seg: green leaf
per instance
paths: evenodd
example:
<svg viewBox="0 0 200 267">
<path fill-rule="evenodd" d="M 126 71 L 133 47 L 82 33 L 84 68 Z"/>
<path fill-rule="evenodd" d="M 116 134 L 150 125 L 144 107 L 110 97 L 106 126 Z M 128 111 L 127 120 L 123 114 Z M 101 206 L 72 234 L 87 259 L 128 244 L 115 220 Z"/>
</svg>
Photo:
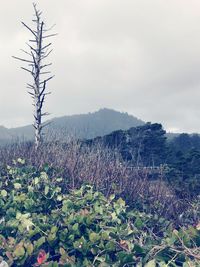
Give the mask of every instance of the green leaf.
<svg viewBox="0 0 200 267">
<path fill-rule="evenodd" d="M 3 198 L 7 197 L 8 194 L 6 190 L 2 189 L 4 190 L 1 190 L 1 195 Z"/>
<path fill-rule="evenodd" d="M 167 265 L 166 263 L 162 261 L 163 262 L 159 262 L 158 265 L 160 267 L 168 267 L 168 263 Z M 188 265 L 187 267 L 189 267 Z M 185 267 L 186 267 L 186 266 L 185 265 Z"/>
<path fill-rule="evenodd" d="M 17 212 L 16 215 L 16 219 L 19 220 L 20 220 L 22 215 L 21 212 Z"/>
<path fill-rule="evenodd" d="M 113 195 L 110 195 L 109 200 L 111 201 L 115 199 L 115 194 L 111 194 Z"/>
<path fill-rule="evenodd" d="M 39 182 L 39 178 L 37 177 L 35 177 L 34 182 L 36 186 Z"/>
<path fill-rule="evenodd" d="M 47 181 L 48 180 L 48 176 L 46 172 L 41 172 L 40 174 L 40 178 L 43 180 Z"/>
<path fill-rule="evenodd" d="M 57 201 L 62 201 L 63 198 L 62 195 L 58 195 L 57 197 Z"/>
<path fill-rule="evenodd" d="M 63 249 L 65 248 L 60 247 L 59 251 L 62 256 L 64 256 L 66 253 L 67 252 Z"/>
<path fill-rule="evenodd" d="M 155 259 L 150 261 L 146 264 L 145 263 L 145 267 L 156 267 L 156 260 Z"/>
<path fill-rule="evenodd" d="M 101 235 L 102 239 L 105 240 L 109 240 L 110 239 L 109 232 L 105 231 L 103 231 Z"/>
<path fill-rule="evenodd" d="M 133 248 L 136 253 L 136 255 L 146 254 L 145 253 L 145 249 L 138 244 L 134 244 L 134 248 Z"/>
<path fill-rule="evenodd" d="M 103 207 L 101 206 L 97 203 L 94 205 L 95 212 L 101 214 L 103 214 Z"/>
<path fill-rule="evenodd" d="M 134 223 L 135 226 L 139 229 L 141 229 L 143 226 L 143 220 L 142 222 L 141 218 L 137 217 L 137 218 Z"/>
<path fill-rule="evenodd" d="M 50 233 L 47 238 L 47 239 L 50 244 L 53 244 L 56 239 L 57 239 L 56 234 L 57 233 Z"/>
<path fill-rule="evenodd" d="M 62 202 L 63 207 L 62 205 L 62 210 L 65 214 L 66 213 L 73 207 L 73 202 L 69 199 L 66 200 L 65 198 Z"/>
<path fill-rule="evenodd" d="M 32 186 L 28 186 L 28 192 L 33 192 L 34 191 L 34 187 Z"/>
<path fill-rule="evenodd" d="M 121 205 L 119 206 L 121 207 L 125 207 L 125 201 L 121 198 L 120 197 L 117 201 L 117 204 Z"/>
<path fill-rule="evenodd" d="M 51 229 L 51 233 L 56 233 L 58 231 L 58 227 L 57 226 L 53 226 Z"/>
<path fill-rule="evenodd" d="M 77 232 L 79 229 L 79 225 L 80 224 L 76 223 L 72 226 L 72 230 L 75 232 Z"/>
<path fill-rule="evenodd" d="M 24 256 L 25 252 L 25 250 L 22 244 L 20 242 L 16 247 L 14 251 L 14 253 L 16 256 L 16 257 L 20 258 Z"/>
<path fill-rule="evenodd" d="M 88 248 L 86 240 L 85 241 L 84 237 L 81 237 L 81 238 L 74 242 L 73 244 L 74 248 L 80 251 L 84 254 L 87 253 Z"/>
<path fill-rule="evenodd" d="M 32 243 L 31 243 L 27 245 L 26 249 L 29 256 L 31 256 L 33 252 L 34 248 Z"/>
<path fill-rule="evenodd" d="M 93 243 L 95 243 L 100 240 L 101 237 L 99 237 L 101 236 L 93 232 L 89 234 L 89 240 Z"/>
<path fill-rule="evenodd" d="M 62 190 L 62 188 L 58 186 L 55 188 L 55 191 L 56 193 L 60 193 Z"/>
<path fill-rule="evenodd" d="M 105 245 L 105 249 L 109 251 L 115 251 L 116 247 L 115 248 L 115 243 L 111 241 L 109 242 Z"/>
<path fill-rule="evenodd" d="M 56 178 L 57 183 L 58 182 L 60 182 L 64 179 L 60 177 L 61 178 Z"/>
<path fill-rule="evenodd" d="M 34 248 L 37 249 L 41 247 L 46 241 L 46 239 L 43 235 L 42 237 L 38 239 L 38 240 L 34 242 Z"/>
<path fill-rule="evenodd" d="M 19 183 L 14 183 L 14 188 L 17 190 L 21 188 L 21 184 Z"/>
<path fill-rule="evenodd" d="M 17 162 L 23 165 L 25 164 L 25 160 L 20 158 L 19 159 L 18 157 Z"/>
<path fill-rule="evenodd" d="M 112 220 L 115 221 L 117 219 L 117 215 L 116 212 L 112 212 L 114 213 L 111 213 Z"/>
<path fill-rule="evenodd" d="M 132 264 L 134 260 L 133 258 L 133 254 L 127 253 L 129 252 L 122 251 L 118 253 L 118 256 L 120 260 L 120 263 L 124 265 L 122 266 L 126 266 L 127 265 L 128 267 L 130 262 Z"/>
<path fill-rule="evenodd" d="M 49 191 L 49 186 L 47 184 L 45 187 L 45 192 L 44 190 L 45 194 L 46 195 L 47 195 Z"/>
</svg>

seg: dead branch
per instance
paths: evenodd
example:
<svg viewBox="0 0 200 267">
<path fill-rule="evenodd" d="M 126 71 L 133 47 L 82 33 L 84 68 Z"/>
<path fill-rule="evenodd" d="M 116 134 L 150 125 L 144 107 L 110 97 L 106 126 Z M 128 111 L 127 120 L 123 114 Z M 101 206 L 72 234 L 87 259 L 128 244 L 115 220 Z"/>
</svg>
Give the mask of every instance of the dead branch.
<svg viewBox="0 0 200 267">
<path fill-rule="evenodd" d="M 42 79 L 41 76 L 51 73 L 50 71 L 40 71 L 43 69 L 52 65 L 52 63 L 47 64 L 42 61 L 45 59 L 51 54 L 52 50 L 53 49 L 49 50 L 49 48 L 52 44 L 52 42 L 45 44 L 44 40 L 57 35 L 58 34 L 51 34 L 45 35 L 46 32 L 52 29 L 52 26 L 50 29 L 46 29 L 45 24 L 41 18 L 42 12 L 37 9 L 37 5 L 33 2 L 34 14 L 34 19 L 32 20 L 35 26 L 33 27 L 29 26 L 22 21 L 22 25 L 31 33 L 33 38 L 29 39 L 29 43 L 26 43 L 30 51 L 22 50 L 22 52 L 29 56 L 32 59 L 27 59 L 19 57 L 14 56 L 12 57 L 16 59 L 28 64 L 28 68 L 23 66 L 22 69 L 31 74 L 33 80 L 33 84 L 28 83 L 26 87 L 30 90 L 28 92 L 34 100 L 33 104 L 34 108 L 34 112 L 33 117 L 34 117 L 34 121 L 33 125 L 35 130 L 35 146 L 36 151 L 42 141 L 42 128 L 46 125 L 42 123 L 42 117 L 50 114 L 47 112 L 42 112 L 43 106 L 45 101 L 46 95 L 50 94 L 50 92 L 46 92 L 46 88 L 47 82 L 51 80 L 55 76 L 51 76 L 46 79 Z"/>
</svg>

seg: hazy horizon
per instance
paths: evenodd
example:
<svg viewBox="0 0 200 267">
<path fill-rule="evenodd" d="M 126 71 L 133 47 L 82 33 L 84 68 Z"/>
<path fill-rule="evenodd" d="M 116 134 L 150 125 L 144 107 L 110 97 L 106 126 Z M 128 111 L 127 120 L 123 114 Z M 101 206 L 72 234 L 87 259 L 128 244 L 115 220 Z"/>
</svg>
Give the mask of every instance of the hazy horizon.
<svg viewBox="0 0 200 267">
<path fill-rule="evenodd" d="M 175 130 L 176 131 L 169 131 L 169 130 L 164 128 L 164 125 L 161 123 L 163 122 L 146 121 L 142 120 L 142 119 L 137 117 L 132 114 L 130 114 L 125 111 L 121 111 L 110 108 L 102 107 L 104 108 L 101 108 L 97 110 L 91 111 L 84 113 L 69 114 L 58 116 L 51 116 L 53 117 L 49 119 L 51 120 L 64 117 L 71 116 L 83 115 L 92 114 L 96 112 L 100 112 L 98 111 L 105 109 L 117 112 L 124 113 L 125 113 L 136 118 L 137 119 L 143 121 L 145 123 L 158 123 L 162 124 L 164 129 L 166 130 L 167 133 L 176 133 L 180 134 L 183 133 L 187 133 L 183 131 L 184 132 L 179 132 Z M 28 126 L 32 126 L 32 123 L 30 122 L 27 124 L 21 125 L 13 127 L 7 127 L 4 125 L 0 125 L 1 128 L 1 126 L 6 128 L 7 129 L 12 129 L 19 128 L 23 127 L 21 128 Z M 190 134 L 197 134 L 195 133 L 199 134 L 196 132 L 190 132 Z"/>
</svg>

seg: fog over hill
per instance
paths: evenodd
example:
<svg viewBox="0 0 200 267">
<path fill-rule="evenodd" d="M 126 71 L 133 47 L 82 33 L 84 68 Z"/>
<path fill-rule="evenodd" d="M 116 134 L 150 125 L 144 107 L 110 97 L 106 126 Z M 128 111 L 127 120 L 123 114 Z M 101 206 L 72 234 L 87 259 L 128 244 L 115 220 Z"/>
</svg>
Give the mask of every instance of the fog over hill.
<svg viewBox="0 0 200 267">
<path fill-rule="evenodd" d="M 84 139 L 93 138 L 98 136 L 102 136 L 110 133 L 113 131 L 121 129 L 124 130 L 144 124 L 143 121 L 133 116 L 126 113 L 119 112 L 111 109 L 104 108 L 92 113 L 75 115 L 66 116 L 55 118 L 49 121 L 50 124 L 45 128 L 45 133 L 48 133 L 49 136 L 52 136 L 60 139 L 64 139 L 68 136 L 72 136 L 78 138 Z M 34 130 L 32 125 L 27 125 L 27 126 L 15 128 L 10 128 L 10 129 L 0 126 L 0 141 L 1 143 L 19 140 L 32 140 L 34 136 Z"/>
</svg>

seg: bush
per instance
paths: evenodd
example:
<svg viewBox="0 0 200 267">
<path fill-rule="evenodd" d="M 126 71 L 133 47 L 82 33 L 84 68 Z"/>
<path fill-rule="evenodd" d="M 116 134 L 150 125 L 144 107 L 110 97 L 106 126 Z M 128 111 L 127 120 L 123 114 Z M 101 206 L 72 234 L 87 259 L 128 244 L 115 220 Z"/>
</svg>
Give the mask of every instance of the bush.
<svg viewBox="0 0 200 267">
<path fill-rule="evenodd" d="M 26 159 L 27 164 L 34 166 L 36 170 L 44 166 L 47 161 L 50 167 L 48 171 L 48 175 L 53 178 L 55 175 L 63 177 L 64 185 L 65 189 L 77 189 L 84 183 L 88 183 L 93 185 L 95 190 L 102 192 L 106 197 L 115 192 L 117 196 L 122 197 L 131 208 L 138 208 L 142 211 L 153 213 L 173 221 L 176 225 L 188 223 L 187 215 L 190 214 L 189 223 L 198 223 L 198 216 L 195 215 L 196 211 L 191 212 L 191 203 L 193 200 L 188 201 L 188 198 L 180 199 L 176 194 L 175 189 L 166 182 L 165 177 L 165 173 L 162 168 L 157 172 L 156 177 L 152 177 L 151 173 L 144 169 L 130 168 L 128 164 L 122 160 L 121 156 L 115 151 L 104 147 L 100 144 L 96 144 L 92 146 L 83 145 L 82 142 L 73 140 L 66 143 L 54 142 L 42 144 L 39 150 L 35 151 L 33 143 L 18 143 L 7 146 L 0 149 L 0 162 L 1 166 L 8 164 L 13 164 L 11 159 L 21 157 Z"/>
<path fill-rule="evenodd" d="M 39 171 L 32 167 L 25 165 L 23 160 L 18 159 L 13 167 L 8 167 L 1 170 L 0 195 L 0 252 L 7 260 L 11 266 L 58 266 L 74 267 L 105 266 L 113 266 L 117 267 L 124 266 L 163 266 L 167 263 L 182 267 L 182 264 L 191 261 L 195 265 L 195 260 L 199 258 L 200 232 L 194 226 L 187 229 L 173 230 L 170 223 L 160 218 L 133 210 L 128 213 L 125 203 L 121 198 L 117 199 L 112 195 L 106 199 L 102 193 L 94 191 L 92 186 L 84 185 L 79 189 L 66 192 L 65 183 L 62 178 L 53 175 L 54 171 L 47 167 Z M 47 175 L 51 172 L 51 178 Z"/>
</svg>

